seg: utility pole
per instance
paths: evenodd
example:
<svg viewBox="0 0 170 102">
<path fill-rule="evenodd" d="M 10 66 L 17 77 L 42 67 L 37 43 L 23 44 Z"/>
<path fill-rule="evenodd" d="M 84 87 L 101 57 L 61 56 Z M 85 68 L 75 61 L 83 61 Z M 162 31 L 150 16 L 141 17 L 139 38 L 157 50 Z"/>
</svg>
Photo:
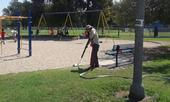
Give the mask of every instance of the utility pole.
<svg viewBox="0 0 170 102">
<path fill-rule="evenodd" d="M 136 16 L 135 33 L 135 47 L 134 64 L 133 80 L 132 84 L 130 88 L 129 96 L 129 100 L 132 102 L 136 102 L 142 100 L 145 96 L 144 89 L 142 85 L 142 70 L 143 54 L 143 41 L 144 25 L 144 0 L 137 0 L 136 3 Z"/>
</svg>

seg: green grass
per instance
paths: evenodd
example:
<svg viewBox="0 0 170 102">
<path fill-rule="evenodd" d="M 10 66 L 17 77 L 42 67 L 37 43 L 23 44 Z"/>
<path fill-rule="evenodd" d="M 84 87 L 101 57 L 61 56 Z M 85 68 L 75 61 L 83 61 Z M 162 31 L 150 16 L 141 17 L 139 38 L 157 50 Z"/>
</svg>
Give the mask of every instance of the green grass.
<svg viewBox="0 0 170 102">
<path fill-rule="evenodd" d="M 103 68 L 97 69 L 85 75 L 85 78 L 80 78 L 78 70 L 71 68 L 67 69 L 50 70 L 33 72 L 25 73 L 14 74 L 2 75 L 0 77 L 0 102 L 124 102 L 124 98 L 119 98 L 115 96 L 117 92 L 128 91 L 132 81 L 132 73 L 133 71 L 132 66 L 128 66 L 126 69 L 116 70 L 111 70 Z M 161 54 L 162 53 L 158 53 L 152 60 L 144 63 L 144 69 L 143 71 L 145 76 L 143 79 L 143 83 L 145 90 L 146 95 L 152 96 L 156 100 L 160 102 L 170 102 L 169 92 L 170 94 L 170 79 L 168 79 L 170 76 L 170 54 L 167 52 L 170 50 L 165 50 L 165 52 Z M 113 75 L 112 77 L 96 78 L 97 75 L 103 75 L 101 74 Z M 162 49 L 169 49 L 169 47 L 165 47 Z M 160 51 L 164 52 L 161 49 Z"/>
<path fill-rule="evenodd" d="M 145 32 L 144 35 L 144 41 L 161 41 L 170 42 L 170 32 L 168 33 L 162 33 L 164 32 L 160 33 L 161 36 L 157 38 L 153 38 L 152 35 L 150 38 L 150 34 L 149 36 L 147 32 Z M 120 32 L 120 37 L 119 38 L 115 38 L 113 39 L 124 40 L 134 40 L 135 38 L 135 34 L 132 32 L 122 32 L 121 34 Z"/>
<path fill-rule="evenodd" d="M 168 38 L 144 38 L 144 41 L 159 41 L 170 42 L 170 37 Z"/>
<path fill-rule="evenodd" d="M 70 70 L 50 70 L 48 71 L 42 71 L 29 73 L 25 73 L 9 75 L 1 76 L 0 79 L 0 90 L 1 88 L 0 97 L 0 102 L 59 102 L 57 101 L 64 102 L 83 102 L 101 101 L 105 102 L 105 100 L 112 101 L 116 100 L 113 96 L 114 92 L 125 89 L 128 90 L 128 87 L 130 83 L 129 81 L 118 77 L 114 77 L 97 79 L 92 80 L 80 78 L 78 73 L 74 72 L 70 72 Z M 98 73 L 106 71 L 107 72 L 106 70 L 95 70 L 97 71 L 90 73 L 92 74 L 91 76 Z M 126 70 L 115 73 L 114 74 L 115 76 L 120 74 L 121 72 L 126 74 Z M 126 69 L 129 70 L 131 69 Z"/>
<path fill-rule="evenodd" d="M 115 30 L 105 30 L 104 33 L 104 35 L 101 30 L 98 30 L 99 35 L 100 37 L 104 36 L 111 37 L 115 39 L 126 40 L 133 40 L 135 39 L 135 35 L 134 32 L 124 32 L 120 31 L 120 35 L 118 38 L 118 32 Z M 165 32 L 167 33 L 161 32 L 159 33 L 160 37 L 156 38 L 151 37 L 154 35 L 151 33 L 145 32 L 144 35 L 144 41 L 166 41 L 170 42 L 170 36 L 170 32 Z M 79 30 L 75 30 L 75 29 L 73 30 L 69 30 L 69 35 L 72 36 L 78 36 L 83 34 L 81 33 L 85 31 L 83 29 Z M 48 35 L 48 31 L 46 30 L 41 30 L 40 35 Z M 169 37 L 167 37 L 168 35 Z"/>
<path fill-rule="evenodd" d="M 149 96 L 153 96 L 155 97 L 157 101 L 162 102 L 168 102 L 170 101 L 170 97 L 168 95 L 170 92 L 170 59 L 163 59 L 161 60 L 157 60 L 150 62 L 146 63 L 146 65 L 144 67 L 144 72 L 146 72 L 148 76 L 147 75 L 144 79 L 144 83 L 143 81 L 144 85 L 146 94 L 151 95 Z"/>
<path fill-rule="evenodd" d="M 101 37 L 105 36 L 115 38 L 113 39 L 128 40 L 133 40 L 135 39 L 134 32 L 124 32 L 120 31 L 120 35 L 118 38 L 118 31 L 116 30 L 105 30 L 102 34 L 102 30 L 100 30 L 102 29 L 98 30 L 99 36 Z M 144 41 L 166 41 L 170 42 L 170 32 L 161 32 L 159 33 L 160 37 L 156 38 L 153 38 L 153 32 L 145 32 L 144 34 L 145 38 L 144 36 Z M 69 35 L 72 36 L 78 36 L 83 35 L 81 34 L 85 31 L 84 30 L 83 28 L 79 29 L 76 29 L 74 28 L 69 30 Z M 48 30 L 42 29 L 41 29 L 39 33 L 39 35 L 49 35 L 48 32 Z M 21 28 L 21 35 L 28 35 L 28 31 L 26 30 L 22 30 Z M 5 29 L 7 30 L 5 30 L 10 37 L 12 35 L 10 31 L 10 30 Z M 36 30 L 33 30 L 33 34 L 37 33 L 36 32 Z"/>
</svg>

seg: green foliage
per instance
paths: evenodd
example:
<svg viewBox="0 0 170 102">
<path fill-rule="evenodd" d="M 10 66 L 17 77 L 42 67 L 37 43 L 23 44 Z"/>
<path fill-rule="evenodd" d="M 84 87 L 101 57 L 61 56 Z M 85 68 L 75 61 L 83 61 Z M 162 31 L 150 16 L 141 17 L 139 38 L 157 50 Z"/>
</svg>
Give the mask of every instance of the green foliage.
<svg viewBox="0 0 170 102">
<path fill-rule="evenodd" d="M 20 12 L 22 16 L 28 16 L 28 10 L 30 10 L 31 6 L 31 2 L 30 2 L 26 0 L 22 3 L 17 1 L 11 1 L 8 7 L 3 9 L 3 13 L 4 15 L 8 15 L 12 16 L 16 15 L 17 12 Z"/>
<path fill-rule="evenodd" d="M 169 15 L 170 11 L 169 7 L 170 9 L 170 1 L 168 0 L 162 0 L 164 1 L 160 0 L 145 0 L 146 4 L 145 2 L 146 6 L 146 11 L 145 15 L 146 13 L 145 19 L 146 17 L 146 23 L 151 23 L 155 21 L 159 21 L 158 20 L 166 24 L 170 24 L 170 19 L 169 21 L 170 16 Z"/>
<path fill-rule="evenodd" d="M 24 16 L 28 16 L 28 10 L 32 9 L 31 8 L 31 2 L 30 2 L 26 0 L 22 3 L 14 0 L 10 2 L 9 6 L 6 7 L 8 8 L 4 8 L 3 11 L 3 15 L 16 16 L 19 12 L 20 14 L 20 15 Z M 15 24 L 16 26 L 16 22 L 14 21 L 3 21 L 3 23 L 6 27 L 6 25 L 10 26 Z M 25 20 L 23 20 L 22 23 L 23 26 L 26 26 L 27 25 L 27 21 Z"/>
<path fill-rule="evenodd" d="M 32 2 L 32 14 L 33 20 L 32 18 L 33 22 L 34 23 L 32 24 L 37 26 L 41 15 L 43 13 L 45 8 L 44 9 L 45 4 L 44 6 L 44 0 L 31 0 Z"/>
<path fill-rule="evenodd" d="M 113 5 L 115 6 L 114 9 L 116 13 L 115 16 L 115 22 L 121 25 L 128 26 L 133 26 L 135 21 L 135 9 L 134 0 L 122 0 L 122 2 L 116 3 Z"/>
<path fill-rule="evenodd" d="M 154 22 L 155 21 L 159 21 L 164 23 L 165 24 L 170 24 L 170 19 L 169 21 L 170 16 L 169 15 L 170 11 L 169 7 L 170 9 L 170 1 L 168 0 L 145 0 L 145 24 L 149 24 Z M 116 13 L 115 20 L 118 24 L 125 25 L 134 25 L 135 17 L 136 1 L 134 0 L 121 0 L 121 2 L 115 3 L 114 4 L 114 8 L 113 8 Z"/>
<path fill-rule="evenodd" d="M 30 2 L 26 0 L 24 0 L 24 2 L 23 3 L 16 1 L 11 1 L 11 2 L 8 7 L 3 9 L 3 14 L 6 15 L 15 15 L 17 11 L 20 11 L 22 16 L 27 16 L 27 14 L 28 10 L 32 10 L 33 16 L 33 25 L 37 25 L 39 19 L 42 13 L 47 12 L 64 12 L 74 11 L 93 10 L 97 10 L 95 9 L 104 10 L 107 22 L 110 24 L 115 23 L 120 24 L 118 25 L 134 26 L 135 20 L 135 0 L 122 0 L 119 2 L 114 2 L 114 4 L 112 0 L 86 0 L 86 2 L 83 0 L 52 0 L 52 4 L 48 5 L 49 4 L 44 4 L 44 0 L 30 0 L 33 2 Z M 165 24 L 169 24 L 170 22 L 169 17 L 170 9 L 170 1 L 168 0 L 145 0 L 145 24 L 149 24 L 155 21 L 159 21 L 164 23 Z M 78 16 L 74 16 L 73 18 L 75 21 L 84 23 L 88 24 L 92 23 L 93 25 L 93 20 L 97 20 L 98 14 L 89 14 L 85 16 L 87 17 L 81 18 Z M 61 21 L 54 18 L 58 16 L 54 15 L 56 16 L 50 18 L 50 23 L 57 22 Z M 89 20 L 88 19 L 92 17 L 93 18 L 95 19 L 87 21 Z M 58 18 L 63 18 L 63 16 L 62 16 Z M 79 20 L 82 19 L 84 20 Z"/>
<path fill-rule="evenodd" d="M 151 61 L 146 62 L 144 65 L 144 83 L 145 89 L 147 94 L 154 97 L 155 101 L 164 102 L 168 102 L 170 99 L 168 96 L 168 93 L 170 93 L 170 86 L 169 88 L 170 80 L 170 57 L 169 50 L 170 52 L 170 47 L 159 47 L 159 48 L 151 50 L 149 53 L 152 53 L 152 56 L 154 56 L 154 59 Z"/>
</svg>

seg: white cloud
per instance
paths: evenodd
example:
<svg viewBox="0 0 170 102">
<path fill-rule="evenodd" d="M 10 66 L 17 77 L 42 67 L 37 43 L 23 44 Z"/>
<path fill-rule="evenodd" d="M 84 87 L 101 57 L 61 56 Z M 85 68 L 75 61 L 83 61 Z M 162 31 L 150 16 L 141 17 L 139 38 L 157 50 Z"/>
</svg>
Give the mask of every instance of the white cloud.
<svg viewBox="0 0 170 102">
<path fill-rule="evenodd" d="M 121 0 L 113 0 L 113 2 L 119 2 Z"/>
<path fill-rule="evenodd" d="M 25 0 L 18 0 L 19 2 L 23 2 Z M 28 0 L 26 1 L 30 1 L 32 0 Z"/>
</svg>

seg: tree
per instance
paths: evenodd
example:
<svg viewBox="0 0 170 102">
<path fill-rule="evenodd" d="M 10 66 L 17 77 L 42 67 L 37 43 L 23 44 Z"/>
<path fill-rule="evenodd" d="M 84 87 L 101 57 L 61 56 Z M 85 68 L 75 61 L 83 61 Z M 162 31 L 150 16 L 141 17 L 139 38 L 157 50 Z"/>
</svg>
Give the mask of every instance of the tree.
<svg viewBox="0 0 170 102">
<path fill-rule="evenodd" d="M 107 14 L 106 16 L 106 20 L 110 20 L 110 16 L 112 15 L 108 13 L 108 8 L 110 8 L 110 9 L 109 13 L 112 9 L 112 0 L 52 0 L 52 4 L 48 6 L 46 4 L 45 7 L 45 13 L 46 11 L 51 12 L 70 12 L 75 11 L 80 12 L 90 10 L 105 10 L 103 11 Z M 76 25 L 80 25 L 80 23 L 84 24 L 86 23 L 94 25 L 94 24 L 97 25 L 97 21 L 99 17 L 99 12 L 97 13 L 85 13 L 71 14 L 72 20 Z M 49 24 L 53 25 L 56 24 L 61 25 L 62 22 L 64 22 L 66 14 L 62 14 L 64 15 L 48 15 L 47 17 Z"/>
<path fill-rule="evenodd" d="M 22 11 L 22 7 L 23 9 L 22 4 L 23 3 L 16 1 L 18 0 L 14 1 L 16 0 L 12 1 L 11 1 L 8 7 L 3 9 L 3 15 L 12 15 L 10 16 L 15 15 L 16 15 L 16 12 Z"/>
<path fill-rule="evenodd" d="M 135 1 L 133 0 L 122 0 L 122 2 L 116 3 L 113 5 L 115 6 L 114 9 L 115 13 L 116 11 L 115 16 L 116 14 L 115 19 L 115 23 L 116 21 L 119 25 L 128 26 L 134 26 L 135 21 L 134 23 L 135 15 L 135 3 L 134 5 Z"/>
<path fill-rule="evenodd" d="M 149 24 L 155 22 L 153 21 L 158 21 L 162 22 L 166 24 L 170 24 L 170 18 L 169 20 L 170 16 L 169 14 L 170 12 L 170 0 L 145 0 L 146 3 L 145 8 L 145 24 Z M 114 3 L 114 8 L 113 8 L 116 13 L 115 20 L 117 22 L 122 25 L 134 25 L 135 22 L 133 20 L 135 16 L 134 17 L 135 13 L 135 2 L 137 1 L 133 0 L 121 0 L 123 1 Z"/>
<path fill-rule="evenodd" d="M 107 23 L 112 20 L 113 16 L 113 12 L 112 7 L 113 9 L 113 4 L 112 0 L 86 0 L 86 10 L 102 10 L 104 12 Z M 97 26 L 98 19 L 100 14 L 100 12 L 95 12 L 97 13 L 88 13 L 87 16 L 87 23 L 90 24 Z"/>
<path fill-rule="evenodd" d="M 22 2 L 18 2 L 18 0 L 14 0 L 12 1 L 11 1 L 8 7 L 3 9 L 3 15 L 14 16 L 18 15 L 17 14 L 17 13 L 21 13 L 19 14 L 23 16 L 28 16 L 28 10 L 30 10 L 31 6 L 31 2 L 30 2 L 26 0 L 24 0 L 23 4 Z M 22 23 L 23 26 L 26 26 L 27 25 L 27 21 L 23 20 Z"/>
<path fill-rule="evenodd" d="M 33 20 L 33 25 L 39 24 L 38 23 L 38 22 L 40 18 L 42 13 L 44 13 L 44 8 L 45 4 L 44 6 L 44 0 L 31 0 L 32 2 L 32 17 L 35 18 L 31 20 Z"/>
<path fill-rule="evenodd" d="M 170 18 L 169 14 L 170 12 L 170 8 L 169 10 L 170 6 L 170 1 L 168 0 L 162 0 L 164 1 L 160 0 L 145 0 L 146 2 L 146 8 L 145 6 L 146 12 L 146 17 L 145 15 L 146 19 L 146 23 L 151 23 L 155 21 L 159 21 L 165 23 L 165 24 L 169 24 L 170 23 L 170 19 L 168 18 Z"/>
<path fill-rule="evenodd" d="M 21 10 L 22 14 L 20 15 L 27 16 L 28 16 L 28 11 L 31 10 L 32 7 L 32 3 L 26 0 L 24 0 L 22 4 L 22 12 Z"/>
</svg>

